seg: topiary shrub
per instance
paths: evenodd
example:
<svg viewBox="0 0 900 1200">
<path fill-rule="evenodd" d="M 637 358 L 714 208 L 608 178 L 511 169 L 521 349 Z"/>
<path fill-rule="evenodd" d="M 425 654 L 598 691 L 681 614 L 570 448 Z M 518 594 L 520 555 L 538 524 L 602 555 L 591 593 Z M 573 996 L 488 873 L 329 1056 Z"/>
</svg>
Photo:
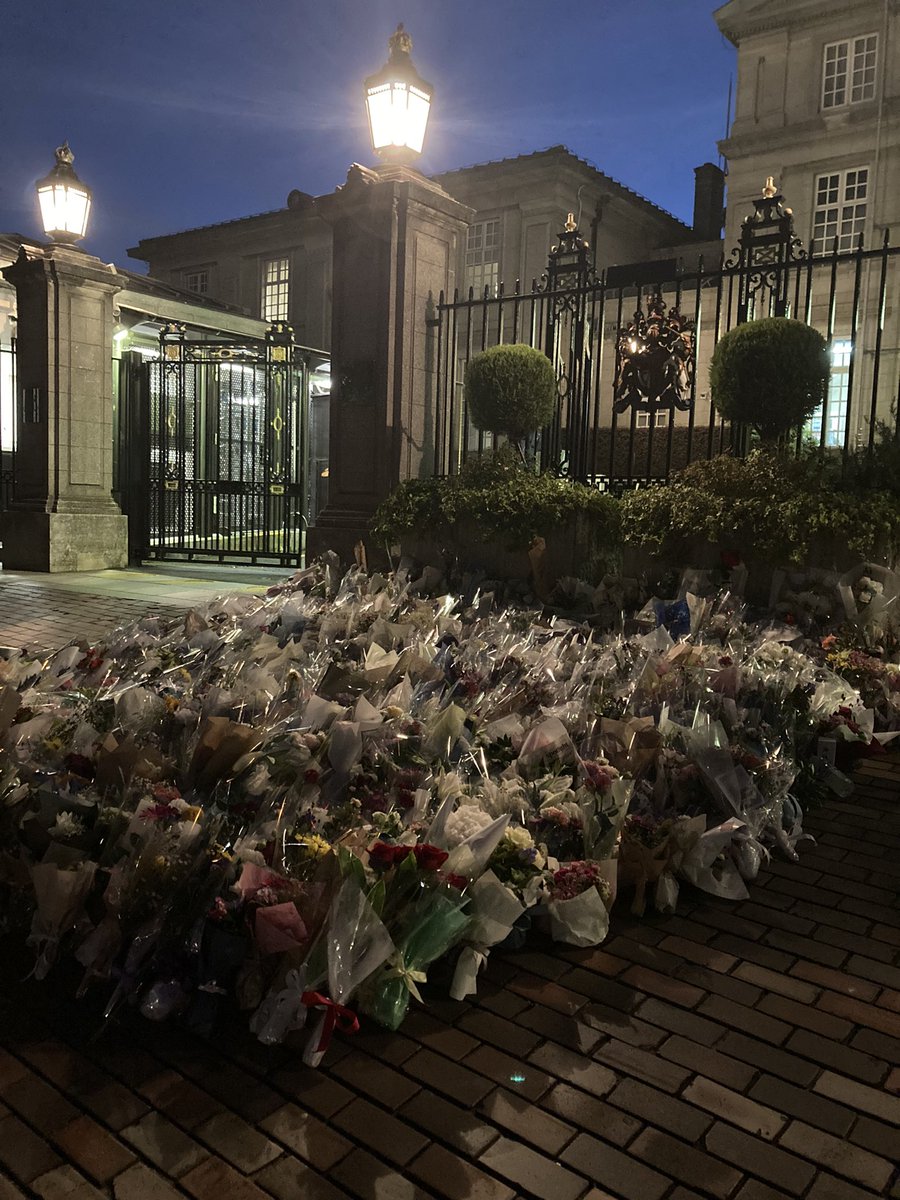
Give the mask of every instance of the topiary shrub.
<svg viewBox="0 0 900 1200">
<path fill-rule="evenodd" d="M 830 366 L 826 341 L 819 331 L 800 321 L 779 317 L 756 320 L 740 325 L 726 333 L 717 344 L 710 364 L 710 381 L 713 404 L 726 420 L 752 426 L 764 441 L 772 441 L 801 425 L 823 403 L 827 388 Z"/>
<path fill-rule="evenodd" d="M 411 535 L 453 541 L 460 537 L 496 542 L 510 550 L 528 550 L 536 536 L 552 537 L 555 531 L 582 516 L 590 535 L 591 546 L 585 546 L 585 557 L 605 547 L 609 557 L 619 553 L 619 504 L 614 498 L 595 489 L 548 474 L 538 475 L 525 468 L 508 447 L 496 453 L 469 460 L 458 476 L 407 481 L 399 485 L 380 505 L 372 522 L 372 532 L 379 539 L 390 543 Z"/>
<path fill-rule="evenodd" d="M 552 363 L 542 352 L 524 344 L 493 346 L 475 355 L 466 368 L 464 384 L 470 419 L 477 428 L 497 434 L 505 434 L 513 441 L 520 442 L 528 435 L 537 432 L 549 423 L 555 413 L 556 395 L 556 378 Z"/>
</svg>

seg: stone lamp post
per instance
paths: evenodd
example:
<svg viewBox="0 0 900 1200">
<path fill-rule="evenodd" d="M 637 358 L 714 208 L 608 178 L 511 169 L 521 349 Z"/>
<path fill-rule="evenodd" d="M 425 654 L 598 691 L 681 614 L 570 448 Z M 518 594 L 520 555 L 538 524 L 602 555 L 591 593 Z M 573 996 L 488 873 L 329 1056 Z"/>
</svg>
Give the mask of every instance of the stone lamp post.
<svg viewBox="0 0 900 1200">
<path fill-rule="evenodd" d="M 402 480 L 430 474 L 434 464 L 433 427 L 432 333 L 426 318 L 441 291 L 453 295 L 465 232 L 473 213 L 412 166 L 422 149 L 434 91 L 417 73 L 410 58 L 412 42 L 401 24 L 389 41 L 390 57 L 383 70 L 366 80 L 365 89 L 373 151 L 383 160 L 375 169 L 353 163 L 343 186 L 319 201 L 319 211 L 333 227 L 332 390 L 330 416 L 329 498 L 307 540 L 310 554 L 332 547 L 348 558 L 356 540 L 368 538 L 368 523 L 379 502 Z"/>
<path fill-rule="evenodd" d="M 2 272 L 16 288 L 18 318 L 15 477 L 15 496 L 0 525 L 2 564 L 9 569 L 59 572 L 124 567 L 127 563 L 127 520 L 111 496 L 113 433 L 112 386 L 113 299 L 121 286 L 114 267 L 74 247 L 85 236 L 92 195 L 73 170 L 73 155 L 66 144 L 57 150 L 55 168 L 36 185 L 45 231 L 53 240 L 51 245 L 21 247 L 17 261 Z"/>
</svg>

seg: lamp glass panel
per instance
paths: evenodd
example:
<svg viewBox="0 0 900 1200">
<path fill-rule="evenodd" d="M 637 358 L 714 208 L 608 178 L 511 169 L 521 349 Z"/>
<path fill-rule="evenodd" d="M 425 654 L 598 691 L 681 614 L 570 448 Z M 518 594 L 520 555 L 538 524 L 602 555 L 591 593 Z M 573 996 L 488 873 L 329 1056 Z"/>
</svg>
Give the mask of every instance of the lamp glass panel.
<svg viewBox="0 0 900 1200">
<path fill-rule="evenodd" d="M 79 188 L 57 183 L 38 188 L 38 194 L 43 225 L 46 233 L 64 232 L 79 238 L 84 236 L 86 229 L 90 208 L 90 199 L 87 193 Z"/>
<path fill-rule="evenodd" d="M 420 154 L 423 145 L 430 104 L 429 96 L 421 90 L 402 82 L 394 81 L 369 88 L 367 99 L 374 149 L 378 150 L 388 147 L 406 147 Z"/>
</svg>

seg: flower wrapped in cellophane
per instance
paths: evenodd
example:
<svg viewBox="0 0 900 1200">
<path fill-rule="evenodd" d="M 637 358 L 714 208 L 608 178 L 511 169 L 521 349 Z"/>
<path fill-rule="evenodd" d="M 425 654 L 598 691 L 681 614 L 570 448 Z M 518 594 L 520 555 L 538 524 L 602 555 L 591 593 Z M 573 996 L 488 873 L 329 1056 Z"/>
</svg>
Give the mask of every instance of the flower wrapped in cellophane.
<svg viewBox="0 0 900 1200">
<path fill-rule="evenodd" d="M 551 937 L 556 941 L 583 947 L 600 944 L 608 934 L 610 889 L 599 862 L 584 860 L 561 864 L 554 873 L 548 887 L 547 911 L 549 916 Z"/>
<path fill-rule="evenodd" d="M 356 997 L 389 1024 L 397 1021 L 439 959 L 458 947 L 453 994 L 469 994 L 491 949 L 522 943 L 537 912 L 551 913 L 557 936 L 586 945 L 602 940 L 618 881 L 635 888 L 634 907 L 674 908 L 680 883 L 736 898 L 769 853 L 796 858 L 810 776 L 821 790 L 853 786 L 834 766 L 834 755 L 873 751 L 900 729 L 900 669 L 868 620 L 826 631 L 820 593 L 829 581 L 788 580 L 796 613 L 754 614 L 714 572 L 691 571 L 613 629 L 548 610 L 530 612 L 473 589 L 427 595 L 437 576 L 368 575 L 358 567 L 341 578 L 333 557 L 256 596 L 222 597 L 182 615 L 148 617 L 95 643 L 40 656 L 0 654 L 0 876 L 19 899 L 6 919 L 12 929 L 32 878 L 35 892 L 21 934 L 31 922 L 42 973 L 57 947 L 70 947 L 85 967 L 85 982 L 111 980 L 111 1009 L 129 996 L 154 1020 L 173 1012 L 208 1032 L 221 1006 L 236 999 L 266 1042 L 302 1028 L 308 1059 L 317 1062 L 333 1030 L 352 1027 Z M 877 574 L 868 570 L 851 581 L 858 611 L 880 612 Z M 602 588 L 563 588 L 570 602 L 590 596 L 607 606 L 628 590 L 607 579 Z"/>
</svg>

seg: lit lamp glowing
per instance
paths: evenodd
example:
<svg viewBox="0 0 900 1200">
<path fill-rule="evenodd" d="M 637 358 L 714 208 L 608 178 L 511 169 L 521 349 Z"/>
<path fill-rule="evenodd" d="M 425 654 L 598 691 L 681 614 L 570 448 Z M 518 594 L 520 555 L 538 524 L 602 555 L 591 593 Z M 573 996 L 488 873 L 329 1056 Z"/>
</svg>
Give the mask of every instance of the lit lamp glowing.
<svg viewBox="0 0 900 1200">
<path fill-rule="evenodd" d="M 37 181 L 36 187 L 44 230 L 47 236 L 60 243 L 73 244 L 85 236 L 91 205 L 91 190 L 80 181 L 73 167 L 74 156 L 66 141 L 62 146 L 56 149 L 56 164 L 47 176 Z"/>
<path fill-rule="evenodd" d="M 433 87 L 419 76 L 411 60 L 412 39 L 400 23 L 389 41 L 390 57 L 384 67 L 365 81 L 366 101 L 372 142 L 375 152 L 387 160 L 398 162 L 409 162 L 422 151 L 433 92 Z"/>
</svg>

